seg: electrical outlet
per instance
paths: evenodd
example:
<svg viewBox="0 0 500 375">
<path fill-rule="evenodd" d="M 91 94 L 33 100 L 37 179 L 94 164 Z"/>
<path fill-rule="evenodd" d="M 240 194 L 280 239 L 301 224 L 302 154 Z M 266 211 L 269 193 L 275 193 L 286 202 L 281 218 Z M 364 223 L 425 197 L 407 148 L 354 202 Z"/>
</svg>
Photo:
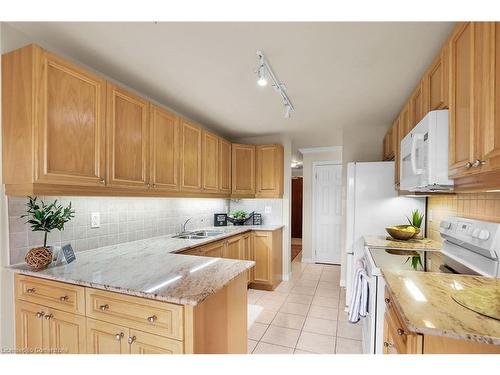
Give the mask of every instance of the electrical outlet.
<svg viewBox="0 0 500 375">
<path fill-rule="evenodd" d="M 431 222 L 433 221 L 433 211 L 431 208 L 428 213 L 428 217 L 430 223 Z"/>
<path fill-rule="evenodd" d="M 272 212 L 272 207 L 270 206 L 265 206 L 264 211 L 265 214 L 271 214 Z"/>
<path fill-rule="evenodd" d="M 99 228 L 100 226 L 100 213 L 98 212 L 92 212 L 91 215 L 91 222 L 90 227 L 93 228 Z"/>
</svg>

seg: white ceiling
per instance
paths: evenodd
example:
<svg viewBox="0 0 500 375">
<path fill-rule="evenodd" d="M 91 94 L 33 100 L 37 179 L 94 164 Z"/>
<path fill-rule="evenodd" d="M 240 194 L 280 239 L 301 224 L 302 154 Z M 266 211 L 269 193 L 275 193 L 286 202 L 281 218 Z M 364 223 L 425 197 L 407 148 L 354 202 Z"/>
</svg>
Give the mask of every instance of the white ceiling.
<svg viewBox="0 0 500 375">
<path fill-rule="evenodd" d="M 121 82 L 214 130 L 233 138 L 276 133 L 286 133 L 290 135 L 295 148 L 340 145 L 342 129 L 346 127 L 355 128 L 361 132 L 369 127 L 388 127 L 452 29 L 454 23 L 364 23 L 342 22 L 320 23 L 148 23 L 119 22 L 51 23 L 8 23 L 14 28 L 26 34 L 31 40 L 75 59 Z M 286 84 L 288 93 L 296 108 L 290 119 L 285 119 L 279 96 L 271 87 L 259 88 L 256 84 L 257 49 L 265 52 L 277 76 Z"/>
</svg>

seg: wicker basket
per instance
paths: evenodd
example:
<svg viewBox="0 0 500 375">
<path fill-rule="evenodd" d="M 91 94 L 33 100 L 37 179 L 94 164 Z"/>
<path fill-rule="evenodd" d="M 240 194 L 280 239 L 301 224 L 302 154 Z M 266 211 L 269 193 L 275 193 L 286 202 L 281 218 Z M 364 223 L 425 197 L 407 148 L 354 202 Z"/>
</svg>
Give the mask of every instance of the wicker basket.
<svg viewBox="0 0 500 375">
<path fill-rule="evenodd" d="M 26 263 L 30 266 L 35 270 L 41 270 L 46 268 L 52 261 L 52 249 L 45 247 L 32 248 L 32 249 L 27 252 L 25 259 Z"/>
</svg>

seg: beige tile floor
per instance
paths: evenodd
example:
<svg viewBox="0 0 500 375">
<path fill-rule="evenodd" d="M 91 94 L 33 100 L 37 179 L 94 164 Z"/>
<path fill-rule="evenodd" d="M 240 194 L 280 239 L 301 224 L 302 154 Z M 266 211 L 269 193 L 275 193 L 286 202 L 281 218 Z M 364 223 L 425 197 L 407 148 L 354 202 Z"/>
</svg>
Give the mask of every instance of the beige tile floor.
<svg viewBox="0 0 500 375">
<path fill-rule="evenodd" d="M 257 317 L 252 316 L 252 323 L 248 331 L 248 352 L 255 354 L 309 354 L 313 353 L 330 354 L 357 354 L 362 353 L 361 337 L 361 326 L 347 323 L 347 315 L 344 310 L 345 302 L 344 290 L 339 286 L 340 276 L 340 266 L 310 264 L 302 263 L 300 253 L 292 263 L 292 280 L 282 282 L 273 292 L 248 289 L 248 300 L 249 310 L 257 311 L 262 310 Z"/>
</svg>

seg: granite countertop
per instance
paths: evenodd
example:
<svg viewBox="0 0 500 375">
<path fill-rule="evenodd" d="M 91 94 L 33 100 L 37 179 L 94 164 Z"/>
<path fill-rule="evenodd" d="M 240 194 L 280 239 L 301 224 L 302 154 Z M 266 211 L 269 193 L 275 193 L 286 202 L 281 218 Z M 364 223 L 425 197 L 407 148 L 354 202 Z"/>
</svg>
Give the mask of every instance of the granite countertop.
<svg viewBox="0 0 500 375">
<path fill-rule="evenodd" d="M 247 261 L 184 255 L 175 253 L 216 241 L 238 234 L 254 230 L 272 231 L 282 228 L 282 225 L 269 225 L 265 226 L 235 226 L 199 228 L 199 230 L 220 230 L 223 234 L 205 239 L 193 240 L 172 238 L 173 234 L 109 246 L 77 253 L 77 260 L 71 263 L 53 267 L 40 271 L 34 271 L 25 263 L 9 267 L 12 271 L 37 277 L 148 298 L 177 304 L 196 305 L 221 289 L 240 274 L 254 265 L 254 261 Z"/>
<path fill-rule="evenodd" d="M 496 345 L 500 345 L 500 321 L 477 313 L 462 306 L 453 300 L 451 296 L 454 292 L 471 288 L 481 288 L 492 290 L 493 297 L 491 303 L 497 303 L 500 296 L 500 280 L 478 276 L 406 271 L 394 271 L 382 270 L 388 288 L 394 296 L 395 305 L 408 329 L 413 332 L 462 339 Z"/>
<path fill-rule="evenodd" d="M 443 245 L 439 242 L 428 238 L 418 239 L 413 239 L 406 241 L 393 240 L 387 239 L 387 236 L 376 235 L 367 235 L 369 236 L 364 236 L 365 246 L 372 248 L 388 248 L 406 250 L 415 250 L 436 251 L 440 251 Z"/>
</svg>

